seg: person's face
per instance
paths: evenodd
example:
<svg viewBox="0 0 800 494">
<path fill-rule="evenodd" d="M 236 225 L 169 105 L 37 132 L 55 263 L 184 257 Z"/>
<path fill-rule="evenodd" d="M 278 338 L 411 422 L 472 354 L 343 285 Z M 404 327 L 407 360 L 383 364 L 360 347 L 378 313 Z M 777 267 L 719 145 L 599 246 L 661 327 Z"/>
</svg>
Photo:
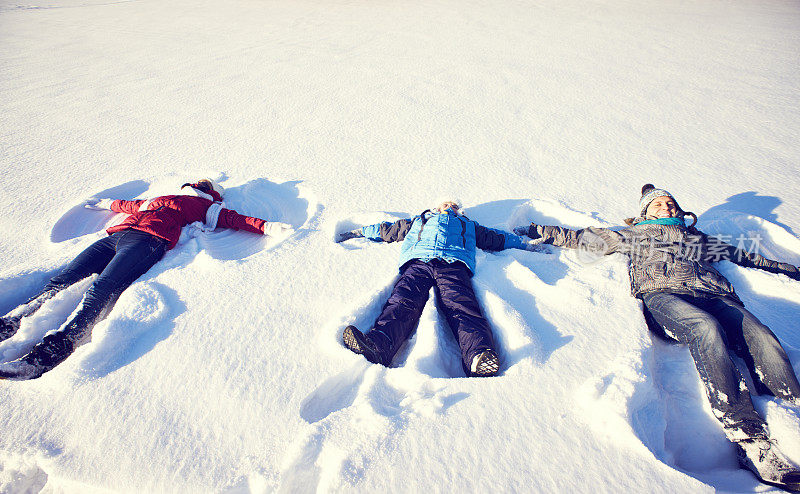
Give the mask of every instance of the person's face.
<svg viewBox="0 0 800 494">
<path fill-rule="evenodd" d="M 660 196 L 653 200 L 647 208 L 645 216 L 647 218 L 665 218 L 676 217 L 677 213 L 677 205 L 673 199 L 667 196 Z"/>
<path fill-rule="evenodd" d="M 455 213 L 457 213 L 459 208 L 457 204 L 453 202 L 447 201 L 448 202 L 444 202 L 439 205 L 439 210 L 440 212 L 451 211 Z"/>
</svg>

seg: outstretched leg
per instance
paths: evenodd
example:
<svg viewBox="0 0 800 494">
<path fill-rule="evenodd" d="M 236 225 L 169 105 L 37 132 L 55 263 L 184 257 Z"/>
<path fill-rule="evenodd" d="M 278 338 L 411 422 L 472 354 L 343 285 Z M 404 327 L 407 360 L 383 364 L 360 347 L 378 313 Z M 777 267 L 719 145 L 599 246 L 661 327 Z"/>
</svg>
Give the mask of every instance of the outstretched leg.
<svg viewBox="0 0 800 494">
<path fill-rule="evenodd" d="M 114 242 L 111 237 L 106 237 L 95 242 L 84 250 L 57 275 L 53 277 L 39 293 L 10 312 L 0 320 L 0 341 L 9 338 L 17 332 L 22 318 L 32 315 L 48 300 L 54 296 L 60 291 L 93 274 L 100 273 L 115 255 Z"/>
<path fill-rule="evenodd" d="M 774 333 L 743 306 L 735 301 L 727 298 L 717 298 L 709 309 L 716 318 L 723 324 L 736 352 L 745 362 L 759 394 L 768 394 L 800 404 L 800 385 L 787 355 Z"/>
<path fill-rule="evenodd" d="M 748 390 L 744 381 L 730 357 L 724 329 L 718 320 L 705 310 L 697 305 L 703 303 L 703 299 L 661 292 L 643 295 L 643 302 L 657 323 L 663 328 L 667 335 L 688 346 L 703 384 L 714 414 L 721 423 L 727 436 L 734 441 L 741 438 L 765 433 L 765 423 L 755 410 Z"/>
<path fill-rule="evenodd" d="M 402 273 L 374 326 L 365 336 L 375 344 L 381 356 L 381 363 L 388 366 L 404 342 L 410 337 L 416 326 L 428 298 L 430 289 L 433 284 L 433 273 L 429 263 L 417 260 L 412 260 L 403 267 Z"/>
<path fill-rule="evenodd" d="M 766 354 L 780 347 L 776 340 L 772 341 L 761 327 L 756 329 L 755 323 L 735 305 L 729 305 L 727 300 L 716 298 L 709 299 L 663 293 L 651 293 L 643 296 L 644 304 L 657 323 L 665 330 L 666 334 L 688 345 L 715 415 L 722 424 L 726 435 L 736 446 L 740 464 L 751 471 L 763 482 L 793 491 L 800 490 L 800 469 L 784 456 L 769 436 L 766 424 L 754 409 L 750 395 L 744 381 L 731 360 L 728 349 L 733 350 L 745 340 L 749 346 L 749 351 Z M 758 365 L 765 360 L 759 357 L 754 369 L 765 368 Z M 769 386 L 775 386 L 775 381 L 768 378 Z M 745 336 L 739 331 L 743 327 Z"/>
<path fill-rule="evenodd" d="M 499 369 L 499 361 L 497 357 L 491 327 L 483 315 L 472 286 L 470 271 L 462 262 L 449 263 L 439 260 L 432 261 L 436 280 L 435 291 L 438 302 L 452 331 L 458 342 L 461 350 L 463 367 L 468 375 L 495 375 Z"/>
<path fill-rule="evenodd" d="M 134 230 L 126 230 L 112 235 L 115 242 L 116 254 L 100 274 L 85 295 L 80 309 L 63 330 L 48 335 L 25 356 L 4 366 L 18 363 L 18 375 L 6 376 L 28 379 L 38 377 L 63 361 L 80 345 L 90 340 L 92 327 L 107 314 L 122 291 L 153 266 L 163 255 L 166 250 L 166 241 L 147 233 Z M 0 377 L 4 372 L 4 368 L 0 365 Z"/>
</svg>

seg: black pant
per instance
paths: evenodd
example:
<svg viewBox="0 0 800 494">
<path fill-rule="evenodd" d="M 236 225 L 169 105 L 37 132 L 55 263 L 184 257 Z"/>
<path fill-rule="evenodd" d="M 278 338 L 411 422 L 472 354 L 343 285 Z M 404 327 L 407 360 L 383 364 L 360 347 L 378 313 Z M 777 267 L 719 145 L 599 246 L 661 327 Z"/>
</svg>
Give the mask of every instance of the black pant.
<svg viewBox="0 0 800 494">
<path fill-rule="evenodd" d="M 75 316 L 67 325 L 64 330 L 47 336 L 45 342 L 58 342 L 59 349 L 58 362 L 64 359 L 79 345 L 89 340 L 93 326 L 105 316 L 121 293 L 163 257 L 167 247 L 167 241 L 145 232 L 131 229 L 127 229 L 97 241 L 88 247 L 66 266 L 62 272 L 51 279 L 42 291 L 17 311 L 17 317 L 24 317 L 33 313 L 46 301 L 65 288 L 93 274 L 99 275 L 85 294 L 81 307 Z"/>
<path fill-rule="evenodd" d="M 470 270 L 461 262 L 449 263 L 440 259 L 434 259 L 429 261 L 411 260 L 403 266 L 402 273 L 372 330 L 366 334 L 379 348 L 384 363 L 388 365 L 404 342 L 410 337 L 420 317 L 427 300 L 430 289 L 434 287 L 436 297 L 447 321 L 460 346 L 464 369 L 468 370 L 475 355 L 487 349 L 494 349 L 494 343 L 490 326 L 482 314 L 472 287 Z"/>
</svg>

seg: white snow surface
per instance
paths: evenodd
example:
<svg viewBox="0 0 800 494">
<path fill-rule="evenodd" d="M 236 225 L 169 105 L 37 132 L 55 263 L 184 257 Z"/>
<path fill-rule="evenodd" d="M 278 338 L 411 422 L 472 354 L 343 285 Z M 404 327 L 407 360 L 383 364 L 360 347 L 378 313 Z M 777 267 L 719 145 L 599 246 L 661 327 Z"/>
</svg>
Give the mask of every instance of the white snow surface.
<svg viewBox="0 0 800 494">
<path fill-rule="evenodd" d="M 507 229 L 532 221 L 570 226 L 618 226 L 635 212 L 642 183 L 669 189 L 707 232 L 760 237 L 762 254 L 800 264 L 800 105 L 800 5 L 797 1 L 519 0 L 434 0 L 425 2 L 289 0 L 0 0 L 0 314 L 23 302 L 117 218 L 82 206 L 89 198 L 137 198 L 173 192 L 185 181 L 209 176 L 227 188 L 226 204 L 242 213 L 290 223 L 296 230 L 284 240 L 222 230 L 207 234 L 188 228 L 177 247 L 126 291 L 90 342 L 41 380 L 0 383 L 0 493 L 205 492 L 233 494 L 279 492 L 772 492 L 736 465 L 735 455 L 710 412 L 687 349 L 650 337 L 638 301 L 630 297 L 626 261 L 617 255 L 592 263 L 569 251 L 479 253 L 474 285 L 500 346 L 504 370 L 495 379 L 464 378 L 453 336 L 430 300 L 414 336 L 390 369 L 369 364 L 339 343 L 344 324 L 369 329 L 396 279 L 399 244 L 331 241 L 337 231 L 417 214 L 445 193 L 463 198 L 467 215 L 486 226 Z M 725 264 L 720 265 L 750 309 L 775 331 L 800 371 L 800 284 L 785 277 Z M 26 321 L 16 336 L 0 345 L 2 360 L 18 358 L 47 332 L 58 328 L 77 306 L 89 280 L 68 289 Z M 756 402 L 787 455 L 800 462 L 800 410 L 761 396 Z"/>
</svg>

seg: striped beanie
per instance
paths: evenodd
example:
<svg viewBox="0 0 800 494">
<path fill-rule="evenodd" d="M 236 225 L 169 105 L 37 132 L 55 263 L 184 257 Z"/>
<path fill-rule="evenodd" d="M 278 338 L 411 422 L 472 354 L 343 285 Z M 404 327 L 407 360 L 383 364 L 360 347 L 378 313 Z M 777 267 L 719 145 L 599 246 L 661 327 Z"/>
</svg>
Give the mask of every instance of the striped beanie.
<svg viewBox="0 0 800 494">
<path fill-rule="evenodd" d="M 647 209 L 651 202 L 658 197 L 665 196 L 672 198 L 675 202 L 678 210 L 680 211 L 680 207 L 672 194 L 666 190 L 657 188 L 652 184 L 645 184 L 642 188 L 642 195 L 639 204 L 639 216 L 644 217 Z"/>
</svg>

